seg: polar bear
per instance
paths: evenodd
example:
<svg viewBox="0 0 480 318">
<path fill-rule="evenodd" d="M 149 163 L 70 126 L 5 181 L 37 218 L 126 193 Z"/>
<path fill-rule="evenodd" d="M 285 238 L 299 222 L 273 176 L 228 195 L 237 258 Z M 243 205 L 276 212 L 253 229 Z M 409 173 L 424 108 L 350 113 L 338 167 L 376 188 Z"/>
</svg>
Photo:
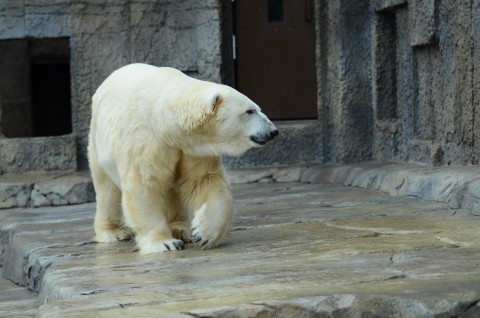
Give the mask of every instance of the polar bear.
<svg viewBox="0 0 480 318">
<path fill-rule="evenodd" d="M 140 253 L 144 254 L 185 249 L 184 242 L 194 242 L 203 249 L 214 247 L 222 240 L 228 231 L 232 215 L 232 197 L 221 159 L 222 154 L 237 156 L 254 147 L 262 147 L 278 134 L 278 130 L 255 103 L 234 89 L 227 86 L 194 79 L 173 68 L 152 66 L 145 64 L 131 64 L 116 70 L 99 86 L 92 99 L 92 116 L 89 136 L 88 157 L 96 194 L 97 208 L 94 223 L 97 242 L 109 242 L 126 239 L 134 234 Z"/>
</svg>

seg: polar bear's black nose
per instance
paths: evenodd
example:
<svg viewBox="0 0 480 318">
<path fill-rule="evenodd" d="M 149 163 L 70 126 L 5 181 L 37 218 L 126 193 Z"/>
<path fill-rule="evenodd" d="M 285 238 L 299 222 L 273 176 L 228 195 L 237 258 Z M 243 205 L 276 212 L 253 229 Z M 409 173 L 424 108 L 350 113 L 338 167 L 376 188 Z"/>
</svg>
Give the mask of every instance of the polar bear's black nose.
<svg viewBox="0 0 480 318">
<path fill-rule="evenodd" d="M 271 139 L 272 139 L 279 134 L 279 131 L 277 130 L 273 130 L 270 134 Z"/>
</svg>

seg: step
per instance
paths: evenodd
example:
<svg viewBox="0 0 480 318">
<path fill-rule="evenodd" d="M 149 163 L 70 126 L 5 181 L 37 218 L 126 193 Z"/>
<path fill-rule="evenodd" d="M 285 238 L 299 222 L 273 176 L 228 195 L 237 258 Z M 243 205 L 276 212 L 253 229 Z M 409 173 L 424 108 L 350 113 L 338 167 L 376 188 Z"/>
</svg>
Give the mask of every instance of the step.
<svg viewBox="0 0 480 318">
<path fill-rule="evenodd" d="M 480 209 L 480 171 L 477 166 L 455 166 L 435 167 L 410 163 L 386 162 L 367 163 L 344 165 L 322 165 L 318 164 L 286 166 L 255 169 L 231 169 L 227 171 L 229 179 L 232 184 L 252 183 L 257 182 L 264 183 L 279 182 L 305 182 L 309 183 L 328 182 L 382 191 L 394 196 L 403 195 L 416 196 L 424 200 L 443 202 L 453 208 L 463 208 Z M 8 174 L 0 175 L 0 209 L 20 207 L 31 207 L 69 205 L 93 202 L 95 198 L 95 194 L 89 171 L 78 172 L 35 172 L 20 174 Z"/>
</svg>

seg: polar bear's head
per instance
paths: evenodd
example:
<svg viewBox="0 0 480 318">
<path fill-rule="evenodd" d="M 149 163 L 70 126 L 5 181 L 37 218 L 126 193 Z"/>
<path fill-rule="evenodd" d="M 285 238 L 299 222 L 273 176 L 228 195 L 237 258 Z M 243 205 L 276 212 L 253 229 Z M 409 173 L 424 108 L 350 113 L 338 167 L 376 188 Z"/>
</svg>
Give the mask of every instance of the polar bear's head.
<svg viewBox="0 0 480 318">
<path fill-rule="evenodd" d="M 234 156 L 241 155 L 249 149 L 255 147 L 263 147 L 276 136 L 280 133 L 274 125 L 254 102 L 234 89 L 223 85 L 214 84 L 210 87 L 202 91 L 203 100 L 199 116 L 189 117 L 197 122 L 190 124 L 191 130 L 190 136 L 194 141 L 189 143 L 191 146 L 188 152 L 193 155 L 203 156 L 224 154 Z"/>
</svg>

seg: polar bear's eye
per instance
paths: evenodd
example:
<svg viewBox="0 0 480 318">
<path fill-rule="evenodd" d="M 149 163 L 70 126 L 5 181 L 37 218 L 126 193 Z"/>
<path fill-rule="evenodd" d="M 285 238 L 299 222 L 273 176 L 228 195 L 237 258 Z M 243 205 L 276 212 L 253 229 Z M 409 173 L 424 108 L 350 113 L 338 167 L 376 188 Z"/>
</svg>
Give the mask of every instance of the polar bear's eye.
<svg viewBox="0 0 480 318">
<path fill-rule="evenodd" d="M 255 110 L 251 109 L 249 110 L 247 110 L 246 113 L 250 115 L 255 113 Z"/>
</svg>

